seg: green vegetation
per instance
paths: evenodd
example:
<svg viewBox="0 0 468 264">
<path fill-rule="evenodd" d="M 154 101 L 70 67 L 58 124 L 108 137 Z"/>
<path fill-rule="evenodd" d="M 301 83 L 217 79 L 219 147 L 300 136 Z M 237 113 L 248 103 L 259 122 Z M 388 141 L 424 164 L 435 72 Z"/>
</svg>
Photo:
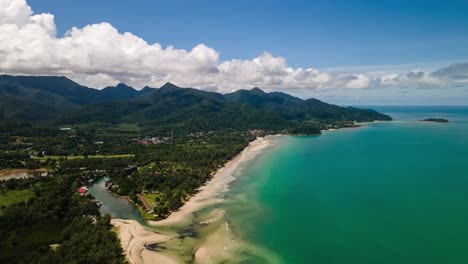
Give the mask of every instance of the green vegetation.
<svg viewBox="0 0 468 264">
<path fill-rule="evenodd" d="M 390 120 L 391 118 L 371 110 L 365 110 L 354 108 L 345 108 L 328 104 L 314 99 L 304 100 L 282 93 L 265 93 L 257 88 L 250 90 L 240 90 L 227 95 L 187 88 L 180 88 L 171 84 L 166 84 L 162 88 L 126 101 L 113 101 L 97 104 L 90 104 L 77 111 L 71 112 L 60 118 L 58 122 L 69 124 L 96 123 L 96 122 L 113 124 L 137 122 L 142 131 L 150 131 L 162 133 L 174 130 L 178 132 L 187 133 L 198 131 L 229 131 L 259 129 L 274 131 L 283 131 L 300 125 L 305 122 L 316 122 L 318 128 L 314 133 L 319 133 L 318 129 L 336 128 L 346 126 L 355 121 L 362 122 L 378 120 Z"/>
<path fill-rule="evenodd" d="M 38 121 L 43 122 L 58 117 L 61 113 L 78 110 L 85 105 L 100 102 L 119 99 L 119 100 L 132 98 L 142 93 L 128 86 L 120 85 L 99 90 L 82 86 L 65 77 L 43 76 L 39 77 L 31 76 L 18 76 L 0 75 L 0 119 L 17 120 Z"/>
<path fill-rule="evenodd" d="M 47 161 L 48 159 L 52 160 L 71 159 L 75 159 L 94 158 L 100 159 L 125 158 L 132 158 L 136 155 L 132 154 L 118 154 L 114 155 L 91 155 L 83 156 L 85 155 L 71 156 L 47 156 L 34 157 L 33 159 L 39 160 L 43 162 L 43 161 Z"/>
<path fill-rule="evenodd" d="M 428 118 L 421 121 L 429 122 L 444 123 L 448 123 L 449 121 L 447 119 L 439 118 Z"/>
<path fill-rule="evenodd" d="M 32 190 L 28 189 L 23 189 L 25 190 L 2 190 L 2 192 L 0 192 L 0 214 L 2 214 L 3 210 L 4 209 L 8 206 L 20 203 L 22 202 L 25 203 L 34 196 L 34 192 Z"/>
<path fill-rule="evenodd" d="M 320 129 L 318 124 L 316 123 L 311 122 L 307 123 L 303 123 L 297 126 L 290 129 L 289 131 L 291 134 L 302 135 L 318 134 L 320 133 Z"/>
<path fill-rule="evenodd" d="M 250 141 L 255 138 L 251 134 L 234 132 L 228 133 L 221 133 L 201 134 L 197 136 L 179 137 L 169 144 L 157 144 L 142 146 L 137 155 L 132 159 L 126 160 L 139 168 L 131 173 L 124 171 L 117 171 L 115 165 L 111 168 L 100 165 L 100 169 L 114 170 L 111 177 L 115 186 L 110 189 L 120 195 L 128 196 L 143 209 L 143 205 L 136 195 L 141 194 L 147 201 L 151 208 L 151 214 L 142 210 L 144 216 L 150 219 L 154 219 L 156 214 L 160 218 L 177 209 L 203 184 L 207 181 L 216 170 L 245 148 Z M 72 167 L 86 167 L 90 164 L 82 161 Z M 71 167 L 71 161 L 75 163 L 79 160 L 69 160 L 66 166 Z"/>
<path fill-rule="evenodd" d="M 119 241 L 111 229 L 109 217 L 101 217 L 95 204 L 89 201 L 89 197 L 79 196 L 75 190 L 85 178 L 81 175 L 62 171 L 54 177 L 45 177 L 20 180 L 14 179 L 0 182 L 0 189 L 2 193 L 20 193 L 24 195 L 33 193 L 35 195 L 24 202 L 6 205 L 0 218 L 0 263 L 125 263 Z M 50 244 L 60 244 L 56 251 L 51 249 Z"/>
<path fill-rule="evenodd" d="M 92 231 L 69 227 L 82 220 L 83 227 L 90 225 L 85 221 L 102 221 L 95 204 L 89 202 L 89 197 L 77 195 L 79 187 L 87 184 L 88 180 L 104 176 L 110 177 L 114 183 L 109 190 L 121 195 L 127 195 L 140 206 L 144 215 L 150 219 L 161 218 L 180 207 L 200 186 L 206 182 L 217 169 L 245 148 L 250 141 L 265 132 L 200 132 L 184 135 L 178 132 L 172 137 L 147 137 L 149 144 L 144 140 L 130 136 L 108 136 L 102 131 L 108 128 L 97 128 L 82 126 L 72 131 L 60 131 L 24 123 L 7 122 L 0 125 L 4 140 L 0 147 L 3 158 L 3 164 L 18 168 L 30 167 L 45 168 L 50 171 L 51 177 L 39 177 L 17 180 L 0 181 L 0 189 L 4 193 L 33 193 L 34 197 L 17 202 L 5 204 L 0 221 L 0 235 L 6 238 L 0 245 L 1 262 L 15 263 L 22 262 L 28 263 L 32 262 L 49 263 L 55 259 L 67 256 L 77 256 L 72 252 L 93 252 L 87 248 L 88 244 L 83 243 Z M 103 243 L 114 243 L 115 235 L 110 235 L 110 227 L 100 231 L 105 242 L 92 235 L 86 243 L 97 248 L 102 247 Z M 96 253 L 111 259 L 120 254 L 120 247 L 114 251 Z M 150 206 L 150 213 L 143 207 L 141 201 L 136 197 L 141 193 Z M 49 248 L 50 244 L 60 244 L 56 251 Z M 65 235 L 68 229 L 76 231 L 75 235 Z M 19 138 L 24 144 L 17 144 Z M 50 228 L 49 223 L 53 223 L 54 228 Z"/>
<path fill-rule="evenodd" d="M 65 131 L 57 133 L 43 129 L 37 129 L 45 132 L 34 136 L 29 125 L 8 123 L 0 128 L 4 127 L 4 131 L 9 131 L 10 136 L 1 150 L 5 153 L 4 162 L 10 168 L 47 168 L 50 172 L 65 171 L 78 174 L 87 171 L 100 170 L 105 172 L 105 176 L 110 176 L 116 185 L 112 189 L 116 194 L 129 196 L 138 204 L 142 203 L 136 198 L 136 194 L 157 194 L 157 199 L 149 198 L 149 203 L 156 214 L 162 217 L 175 210 L 194 193 L 197 188 L 207 181 L 216 170 L 245 148 L 250 141 L 266 132 L 258 131 L 254 134 L 250 132 L 200 132 L 183 135 L 179 132 L 172 137 L 159 137 L 146 140 L 136 139 L 130 136 L 108 136 L 98 128 L 92 134 L 89 127 L 78 128 L 72 131 Z M 15 145 L 14 143 L 18 137 L 29 144 Z M 139 169 L 129 171 L 128 166 L 133 166 Z M 148 218 L 153 218 L 155 214 L 149 214 Z M 10 129 L 16 127 L 15 131 Z"/>
<path fill-rule="evenodd" d="M 101 90 L 96 90 L 81 86 L 64 77 L 39 77 L 2 75 L 0 79 L 0 99 L 2 103 L 0 120 L 25 120 L 64 126 L 90 124 L 110 125 L 115 127 L 109 127 L 111 135 L 143 133 L 150 131 L 157 132 L 169 132 L 173 130 L 185 133 L 199 131 L 260 129 L 274 131 L 280 131 L 298 126 L 303 122 L 318 121 L 320 130 L 331 126 L 342 127 L 344 123 L 351 121 L 364 122 L 379 120 L 392 120 L 388 116 L 369 110 L 341 107 L 325 103 L 315 99 L 304 100 L 279 92 L 266 93 L 258 88 L 250 90 L 240 90 L 226 95 L 189 88 L 181 88 L 169 83 L 158 89 L 146 88 L 139 92 L 123 84 Z M 57 113 L 65 113 L 61 117 Z"/>
<path fill-rule="evenodd" d="M 59 246 L 57 251 L 50 255 L 42 258 L 48 262 L 52 260 L 56 263 L 126 263 L 122 254 L 122 250 L 116 234 L 112 230 L 109 216 L 100 217 L 96 222 L 93 218 L 75 218 L 72 222 L 63 232 L 64 242 Z"/>
<path fill-rule="evenodd" d="M 0 223 L 0 263 L 123 263 L 122 250 L 107 216 L 101 216 L 93 197 L 77 194 L 80 187 L 91 183 L 99 177 L 109 177 L 108 190 L 117 194 L 129 196 L 139 207 L 147 219 L 160 219 L 177 209 L 224 164 L 239 153 L 258 136 L 280 133 L 289 134 L 320 134 L 321 130 L 356 126 L 355 122 L 391 120 L 388 116 L 369 110 L 331 105 L 315 99 L 304 100 L 282 93 L 266 93 L 257 88 L 222 94 L 175 86 L 169 83 L 158 89 L 147 88 L 137 91 L 123 84 L 99 90 L 83 87 L 64 77 L 35 77 L 2 75 L 0 81 L 0 169 L 41 169 L 49 171 L 49 176 L 16 180 L 0 181 L 1 214 Z"/>
</svg>

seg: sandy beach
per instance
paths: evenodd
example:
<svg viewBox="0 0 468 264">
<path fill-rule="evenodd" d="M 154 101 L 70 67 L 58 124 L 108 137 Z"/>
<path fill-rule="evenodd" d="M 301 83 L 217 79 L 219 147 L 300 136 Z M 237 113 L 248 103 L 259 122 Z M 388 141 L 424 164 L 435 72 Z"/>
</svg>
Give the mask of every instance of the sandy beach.
<svg viewBox="0 0 468 264">
<path fill-rule="evenodd" d="M 158 221 L 150 221 L 150 224 L 157 226 L 172 224 L 183 221 L 187 216 L 197 211 L 222 200 L 221 194 L 227 190 L 228 184 L 234 180 L 233 174 L 234 174 L 241 164 L 253 158 L 261 151 L 272 144 L 274 140 L 274 136 L 269 136 L 265 137 L 260 137 L 250 143 L 241 153 L 225 164 L 225 166 L 219 169 L 210 181 L 205 185 L 201 187 L 199 192 L 188 200 L 178 211 L 174 212 L 166 219 Z"/>
<path fill-rule="evenodd" d="M 188 200 L 178 211 L 174 212 L 166 219 L 159 221 L 150 221 L 149 224 L 155 227 L 161 227 L 182 224 L 186 221 L 190 221 L 192 214 L 208 206 L 222 201 L 222 195 L 228 188 L 229 183 L 236 179 L 232 176 L 239 168 L 241 164 L 253 158 L 263 150 L 273 144 L 276 136 L 268 136 L 266 137 L 260 137 L 253 141 L 238 155 L 228 162 L 214 174 L 213 178 L 205 185 L 201 187 L 199 192 Z M 113 219 L 112 223 L 117 227 L 122 246 L 129 262 L 134 264 L 151 263 L 180 263 L 184 261 L 165 252 L 158 252 L 147 249 L 148 245 L 167 242 L 177 237 L 176 235 L 157 233 L 146 229 L 137 222 L 131 220 Z M 196 263 L 203 263 L 212 258 L 212 255 L 219 252 L 216 241 L 220 242 L 218 234 L 215 238 L 208 239 L 207 243 L 200 245 L 193 249 L 194 258 Z"/>
<path fill-rule="evenodd" d="M 177 259 L 168 255 L 154 251 L 149 250 L 145 247 L 150 244 L 166 242 L 170 240 L 173 237 L 163 234 L 157 233 L 147 230 L 137 222 L 133 220 L 112 219 L 112 223 L 118 230 L 118 234 L 125 254 L 130 263 L 136 264 L 151 263 L 181 263 Z"/>
</svg>

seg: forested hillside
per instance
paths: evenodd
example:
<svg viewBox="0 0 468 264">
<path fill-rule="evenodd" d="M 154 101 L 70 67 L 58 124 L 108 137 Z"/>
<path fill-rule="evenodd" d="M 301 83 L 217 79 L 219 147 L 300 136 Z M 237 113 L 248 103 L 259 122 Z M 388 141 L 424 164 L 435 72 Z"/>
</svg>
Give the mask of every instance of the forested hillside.
<svg viewBox="0 0 468 264">
<path fill-rule="evenodd" d="M 265 93 L 261 89 L 241 90 L 226 95 L 189 88 L 181 88 L 169 83 L 158 89 L 146 87 L 140 91 L 123 84 L 98 90 L 82 86 L 64 77 L 48 77 L 12 76 L 2 75 L 0 79 L 0 119 L 5 120 L 21 120 L 60 125 L 72 125 L 94 123 L 133 123 L 142 126 L 158 127 L 163 130 L 177 129 L 189 132 L 197 131 L 262 129 L 277 131 L 312 125 L 317 130 L 333 127 L 349 126 L 354 122 L 382 120 L 391 120 L 388 116 L 369 110 L 341 107 L 325 103 L 315 99 L 304 100 L 279 92 Z"/>
</svg>

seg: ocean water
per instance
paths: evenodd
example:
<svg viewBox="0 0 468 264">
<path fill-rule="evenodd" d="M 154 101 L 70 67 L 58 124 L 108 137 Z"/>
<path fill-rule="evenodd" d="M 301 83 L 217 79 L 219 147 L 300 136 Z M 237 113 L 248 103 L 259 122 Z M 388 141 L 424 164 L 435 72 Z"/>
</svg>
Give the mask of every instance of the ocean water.
<svg viewBox="0 0 468 264">
<path fill-rule="evenodd" d="M 224 206 L 232 229 L 239 239 L 249 245 L 237 250 L 238 262 L 253 263 L 317 263 L 321 264 L 364 263 L 468 263 L 468 107 L 372 107 L 394 117 L 395 121 L 368 124 L 360 128 L 331 131 L 318 136 L 281 138 L 277 145 L 259 156 L 244 168 L 242 175 L 232 185 Z M 449 124 L 418 122 L 427 117 L 440 117 L 450 119 Z"/>
</svg>

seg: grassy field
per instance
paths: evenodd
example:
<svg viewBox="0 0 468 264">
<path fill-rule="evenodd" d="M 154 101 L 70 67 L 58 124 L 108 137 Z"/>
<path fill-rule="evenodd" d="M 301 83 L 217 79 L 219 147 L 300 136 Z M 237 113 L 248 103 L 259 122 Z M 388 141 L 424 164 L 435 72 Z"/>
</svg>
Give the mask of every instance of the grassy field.
<svg viewBox="0 0 468 264">
<path fill-rule="evenodd" d="M 4 193 L 0 193 L 0 214 L 2 214 L 2 209 L 5 205 L 5 207 L 21 202 L 25 202 L 27 201 L 34 196 L 34 192 L 32 190 L 26 189 L 24 190 L 8 190 Z"/>
<path fill-rule="evenodd" d="M 80 156 L 51 156 L 35 157 L 35 159 L 42 161 L 44 161 L 48 159 L 57 160 L 62 159 L 60 158 L 67 159 L 82 159 L 86 157 L 82 155 L 78 155 Z M 88 158 L 132 158 L 136 155 L 132 154 L 119 154 L 115 155 L 89 155 Z"/>
</svg>

